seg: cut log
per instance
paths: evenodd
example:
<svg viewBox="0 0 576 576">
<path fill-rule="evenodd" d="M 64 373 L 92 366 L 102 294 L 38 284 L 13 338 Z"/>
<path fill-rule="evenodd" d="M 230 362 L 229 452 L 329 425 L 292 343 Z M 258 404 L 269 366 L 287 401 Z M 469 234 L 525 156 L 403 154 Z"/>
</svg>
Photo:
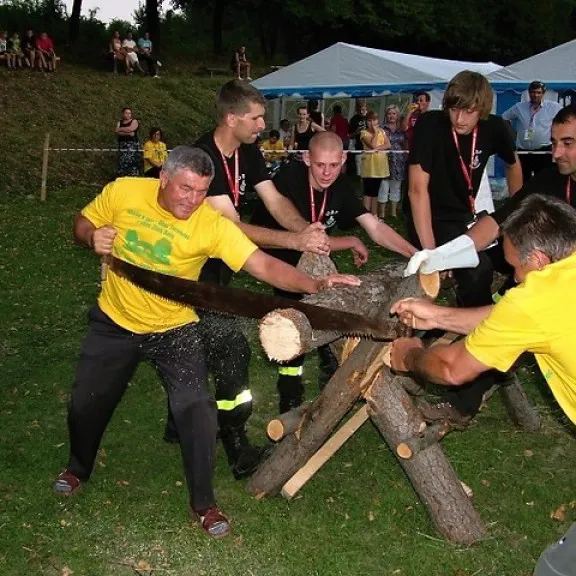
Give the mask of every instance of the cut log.
<svg viewBox="0 0 576 576">
<path fill-rule="evenodd" d="M 465 544 L 472 544 L 486 537 L 486 533 L 482 521 L 470 500 L 465 493 L 453 469 L 438 443 L 434 443 L 417 453 L 410 459 L 398 459 L 401 465 L 428 512 L 437 531 L 448 540 Z M 416 437 L 422 426 L 423 420 L 404 389 L 401 382 L 402 377 L 392 375 L 386 368 L 376 380 L 365 396 L 368 404 L 368 411 L 371 418 L 392 450 L 402 443 L 409 443 L 412 438 Z"/>
<path fill-rule="evenodd" d="M 423 432 L 416 436 L 412 437 L 397 445 L 395 451 L 398 456 L 405 460 L 409 460 L 422 451 L 434 444 L 438 442 L 453 429 L 448 422 L 439 422 L 426 427 Z"/>
<path fill-rule="evenodd" d="M 336 310 L 342 310 L 362 315 L 377 308 L 384 311 L 379 317 L 382 325 L 389 331 L 391 338 L 403 331 L 404 327 L 396 318 L 390 318 L 387 312 L 393 302 L 404 297 L 420 297 L 435 298 L 438 293 L 433 290 L 439 287 L 438 274 L 414 276 L 405 279 L 397 275 L 397 270 L 393 269 L 393 274 L 383 271 L 362 277 L 362 284 L 358 287 L 342 286 L 304 298 L 304 302 Z M 332 342 L 340 338 L 343 334 L 313 330 L 304 314 L 292 311 L 276 310 L 266 315 L 260 322 L 260 341 L 266 353 L 270 359 L 281 362 L 289 361 L 318 347 Z"/>
<path fill-rule="evenodd" d="M 529 432 L 536 432 L 540 427 L 540 417 L 529 401 L 515 371 L 512 375 L 513 383 L 499 387 L 499 391 L 505 406 L 512 421 L 516 424 L 523 430 Z"/>
<path fill-rule="evenodd" d="M 278 417 L 270 421 L 267 427 L 267 434 L 269 438 L 275 442 L 279 441 L 288 434 L 297 432 L 301 426 L 312 403 L 310 401 L 304 403 L 298 407 L 278 416 Z"/>
<path fill-rule="evenodd" d="M 281 493 L 286 499 L 290 499 L 294 497 L 304 485 L 344 444 L 364 423 L 368 418 L 367 407 L 364 405 L 331 437 L 283 487 Z"/>
</svg>

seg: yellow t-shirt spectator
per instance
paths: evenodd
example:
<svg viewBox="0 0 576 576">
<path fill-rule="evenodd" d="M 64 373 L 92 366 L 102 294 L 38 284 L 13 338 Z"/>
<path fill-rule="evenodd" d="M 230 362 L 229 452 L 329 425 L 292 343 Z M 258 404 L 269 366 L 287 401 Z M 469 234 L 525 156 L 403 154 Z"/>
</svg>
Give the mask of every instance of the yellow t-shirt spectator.
<svg viewBox="0 0 576 576">
<path fill-rule="evenodd" d="M 117 232 L 113 249 L 114 256 L 140 267 L 192 280 L 197 280 L 202 267 L 209 257 L 221 258 L 234 272 L 238 271 L 257 248 L 236 225 L 213 209 L 204 201 L 188 220 L 178 220 L 158 204 L 157 197 L 160 183 L 157 179 L 135 178 L 128 177 L 118 179 L 105 187 L 100 194 L 81 212 L 97 228 L 107 225 L 113 226 Z M 199 320 L 195 310 L 177 303 L 160 298 L 139 288 L 110 271 L 104 284 L 98 300 L 100 308 L 118 325 L 132 332 L 139 333 L 162 332 Z"/>
<path fill-rule="evenodd" d="M 266 162 L 275 162 L 281 160 L 286 157 L 285 147 L 282 140 L 278 140 L 272 143 L 270 139 L 267 139 L 262 142 L 261 146 L 261 150 L 266 151 L 263 155 Z"/>
<path fill-rule="evenodd" d="M 161 167 L 164 163 L 167 157 L 167 147 L 165 143 L 161 141 L 155 142 L 151 140 L 147 140 L 144 145 L 143 149 L 144 163 L 144 173 L 156 166 Z M 155 164 L 154 164 L 149 160 L 154 160 Z"/>
<path fill-rule="evenodd" d="M 390 176 L 388 157 L 387 153 L 383 151 L 372 151 L 362 154 L 361 163 L 361 177 L 366 178 L 386 178 Z M 387 137 L 385 131 L 379 128 L 372 142 L 373 147 L 381 146 L 385 144 Z M 373 137 L 367 130 L 361 130 L 360 137 L 364 145 L 364 150 L 370 150 L 364 142 L 364 139 Z"/>
<path fill-rule="evenodd" d="M 507 371 L 525 350 L 534 353 L 541 371 L 558 403 L 572 422 L 576 423 L 576 314 L 576 253 L 569 257 L 547 266 L 541 270 L 529 272 L 523 284 L 508 291 L 496 305 L 490 315 L 466 338 L 465 345 L 469 353 L 480 362 L 501 371 Z"/>
</svg>

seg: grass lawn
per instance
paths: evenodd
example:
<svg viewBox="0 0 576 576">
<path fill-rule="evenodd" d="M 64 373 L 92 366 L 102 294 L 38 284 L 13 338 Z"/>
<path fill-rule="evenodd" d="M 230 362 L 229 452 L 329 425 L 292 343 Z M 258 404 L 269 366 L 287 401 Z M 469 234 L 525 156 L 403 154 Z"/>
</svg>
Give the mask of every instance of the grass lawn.
<svg viewBox="0 0 576 576">
<path fill-rule="evenodd" d="M 165 396 L 152 369 L 140 367 L 104 438 L 93 478 L 75 498 L 63 499 L 51 493 L 52 483 L 67 458 L 66 403 L 82 336 L 86 328 L 85 316 L 98 291 L 98 261 L 90 252 L 74 246 L 70 234 L 72 214 L 89 200 L 91 192 L 70 189 L 53 193 L 46 204 L 19 196 L 7 197 L 0 206 L 1 325 L 0 330 L 0 362 L 2 377 L 0 412 L 0 562 L 2 575 L 55 574 L 130 576 L 136 573 L 162 575 L 309 575 L 364 574 L 415 576 L 529 575 L 541 550 L 566 530 L 574 517 L 576 441 L 532 368 L 524 368 L 523 379 L 543 418 L 543 429 L 534 435 L 520 432 L 508 420 L 497 396 L 466 433 L 454 433 L 442 443 L 461 479 L 473 488 L 475 504 L 488 527 L 489 539 L 469 549 L 446 543 L 436 536 L 424 510 L 385 443 L 370 424 L 365 425 L 291 503 L 279 498 L 258 502 L 245 492 L 244 483 L 232 480 L 220 447 L 216 481 L 219 502 L 234 520 L 234 536 L 224 541 L 211 541 L 187 520 L 185 490 L 178 448 L 162 442 Z M 257 407 L 251 423 L 251 435 L 264 441 L 264 425 L 275 413 L 274 373 L 254 340 L 253 387 Z M 551 519 L 549 514 L 563 505 L 567 507 L 564 523 Z M 310 381 L 314 381 L 315 362 L 310 361 Z M 343 257 L 343 269 L 350 265 L 347 255 Z M 312 394 L 316 385 L 308 383 L 308 391 Z"/>
<path fill-rule="evenodd" d="M 152 369 L 140 367 L 105 435 L 93 477 L 78 495 L 67 500 L 52 493 L 52 482 L 67 460 L 66 404 L 86 323 L 86 314 L 100 289 L 97 257 L 72 243 L 72 214 L 87 203 L 114 172 L 114 155 L 51 154 L 48 202 L 37 201 L 43 136 L 50 130 L 54 147 L 115 147 L 112 129 L 122 106 L 131 105 L 145 129 L 159 123 L 167 133 L 169 146 L 191 141 L 212 125 L 213 95 L 224 79 L 165 73 L 161 79 L 114 77 L 109 73 L 64 66 L 54 75 L 0 72 L 0 118 L 6 150 L 0 171 L 0 416 L 0 572 L 2 576 L 52 575 L 57 576 L 204 575 L 289 576 L 293 575 L 462 576 L 529 576 L 540 552 L 566 530 L 576 518 L 576 438 L 547 391 L 534 366 L 523 367 L 521 377 L 542 418 L 543 427 L 537 434 L 522 433 L 510 423 L 497 396 L 466 433 L 450 434 L 442 443 L 460 478 L 475 490 L 474 502 L 488 528 L 489 539 L 469 549 L 439 540 L 424 510 L 392 454 L 373 426 L 368 422 L 291 502 L 278 498 L 258 502 L 245 492 L 244 483 L 233 480 L 219 446 L 216 482 L 218 501 L 235 524 L 232 538 L 213 542 L 188 520 L 186 491 L 178 447 L 162 442 L 165 396 Z M 250 435 L 263 443 L 266 422 L 276 414 L 275 369 L 265 360 L 254 335 L 254 325 L 247 325 L 254 351 L 251 375 L 256 410 L 250 422 Z M 314 357 L 307 364 L 309 398 L 317 388 Z M 382 250 L 373 250 L 368 270 L 386 260 Z M 240 274 L 236 283 L 258 290 L 262 288 Z M 338 259 L 342 271 L 351 271 L 350 257 L 344 255 Z M 566 508 L 563 521 L 549 517 L 562 506 Z"/>
</svg>

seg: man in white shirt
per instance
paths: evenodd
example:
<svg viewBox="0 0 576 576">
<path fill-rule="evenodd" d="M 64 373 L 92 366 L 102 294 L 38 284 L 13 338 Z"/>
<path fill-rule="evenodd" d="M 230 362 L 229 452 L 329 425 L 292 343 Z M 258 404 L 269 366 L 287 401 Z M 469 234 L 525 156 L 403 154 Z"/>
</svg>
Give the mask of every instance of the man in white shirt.
<svg viewBox="0 0 576 576">
<path fill-rule="evenodd" d="M 524 182 L 534 175 L 551 165 L 552 161 L 550 136 L 552 120 L 562 107 L 559 103 L 544 99 L 546 87 L 543 82 L 535 80 L 528 86 L 529 102 L 519 102 L 502 114 L 502 118 L 510 123 L 516 129 L 516 145 L 519 152 L 520 161 L 522 168 Z M 528 152 L 539 152 L 537 155 Z"/>
<path fill-rule="evenodd" d="M 138 57 L 138 49 L 136 43 L 133 39 L 132 33 L 128 32 L 125 38 L 122 43 L 122 48 L 126 55 L 127 73 L 131 73 L 134 68 L 143 73 L 144 72 L 140 65 Z"/>
</svg>

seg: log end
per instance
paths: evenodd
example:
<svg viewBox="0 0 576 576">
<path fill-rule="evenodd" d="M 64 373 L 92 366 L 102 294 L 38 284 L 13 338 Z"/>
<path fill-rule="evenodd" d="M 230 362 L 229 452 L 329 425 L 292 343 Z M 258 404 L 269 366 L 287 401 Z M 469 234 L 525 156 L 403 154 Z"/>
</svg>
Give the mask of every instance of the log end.
<svg viewBox="0 0 576 576">
<path fill-rule="evenodd" d="M 419 282 L 422 289 L 427 296 L 431 299 L 436 299 L 439 293 L 440 289 L 440 274 L 437 272 L 433 272 L 435 273 L 427 274 L 419 273 Z"/>
<path fill-rule="evenodd" d="M 283 423 L 280 420 L 276 419 L 269 422 L 267 426 L 267 435 L 272 441 L 277 442 L 283 438 L 285 434 Z"/>
<path fill-rule="evenodd" d="M 274 310 L 262 318 L 259 327 L 260 342 L 269 359 L 281 362 L 286 362 L 295 358 L 303 353 L 303 344 L 302 337 L 308 335 L 310 338 L 312 330 L 304 314 L 294 309 Z"/>
<path fill-rule="evenodd" d="M 397 445 L 396 450 L 397 455 L 404 460 L 408 460 L 412 458 L 413 454 L 413 453 L 410 447 L 405 443 L 401 443 Z"/>
</svg>

